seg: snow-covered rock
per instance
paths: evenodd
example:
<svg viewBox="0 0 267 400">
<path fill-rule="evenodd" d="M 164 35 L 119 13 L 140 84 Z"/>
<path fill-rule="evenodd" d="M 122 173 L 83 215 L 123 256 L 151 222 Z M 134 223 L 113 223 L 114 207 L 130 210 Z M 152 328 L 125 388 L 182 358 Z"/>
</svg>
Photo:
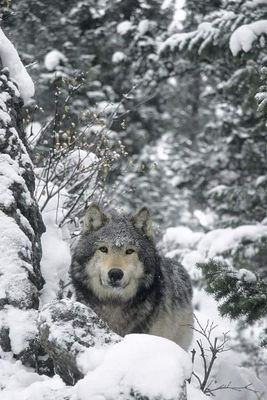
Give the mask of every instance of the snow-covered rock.
<svg viewBox="0 0 267 400">
<path fill-rule="evenodd" d="M 127 335 L 124 339 L 112 332 L 106 324 L 89 308 L 80 303 L 69 300 L 61 300 L 52 303 L 44 307 L 40 314 L 39 321 L 40 340 L 43 346 L 53 359 L 56 370 L 65 381 L 72 384 L 79 380 L 73 391 L 72 400 L 103 399 L 115 400 L 120 399 L 158 399 L 171 400 L 185 398 L 185 380 L 190 377 L 192 369 L 191 357 L 187 353 L 173 342 L 166 339 L 150 335 L 138 334 Z"/>
<path fill-rule="evenodd" d="M 67 300 L 55 301 L 48 304 L 41 310 L 39 318 L 39 328 L 41 344 L 47 352 L 52 357 L 56 369 L 63 379 L 70 384 L 74 383 L 84 375 L 84 365 L 87 359 L 78 363 L 77 358 L 89 347 L 102 347 L 110 343 L 115 343 L 119 341 L 121 337 L 110 331 L 109 327 L 101 320 L 97 316 L 91 309 L 80 303 L 71 301 Z"/>
</svg>

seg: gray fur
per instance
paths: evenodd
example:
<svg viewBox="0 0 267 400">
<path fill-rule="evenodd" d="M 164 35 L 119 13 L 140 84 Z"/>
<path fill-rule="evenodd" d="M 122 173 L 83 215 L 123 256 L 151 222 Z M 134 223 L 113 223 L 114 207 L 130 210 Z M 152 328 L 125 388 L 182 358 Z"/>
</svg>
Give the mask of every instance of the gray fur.
<svg viewBox="0 0 267 400">
<path fill-rule="evenodd" d="M 192 297 L 192 289 L 189 275 L 181 265 L 173 260 L 159 256 L 152 239 L 151 234 L 149 213 L 147 209 L 143 209 L 133 217 L 113 213 L 102 218 L 103 224 L 97 229 L 86 229 L 83 233 L 74 250 L 71 267 L 71 275 L 76 292 L 77 300 L 93 308 L 96 313 L 109 325 L 112 330 L 122 336 L 131 333 L 148 333 L 165 337 L 174 341 L 187 350 L 191 342 L 193 318 L 191 301 Z M 135 269 L 139 269 L 139 273 L 134 289 L 124 288 L 114 289 L 114 295 L 102 298 L 95 288 L 95 284 L 91 282 L 90 268 L 98 250 L 98 245 L 103 242 L 108 244 L 110 249 L 116 254 L 128 246 L 134 246 L 138 257 L 138 263 Z M 92 210 L 89 206 L 90 218 L 92 215 Z M 91 227 L 95 226 L 92 220 Z"/>
</svg>

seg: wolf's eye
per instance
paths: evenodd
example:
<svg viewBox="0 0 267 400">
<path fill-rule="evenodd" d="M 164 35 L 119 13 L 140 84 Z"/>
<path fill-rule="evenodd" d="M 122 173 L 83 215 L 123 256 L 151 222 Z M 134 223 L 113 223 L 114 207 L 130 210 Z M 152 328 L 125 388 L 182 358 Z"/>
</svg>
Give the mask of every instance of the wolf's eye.
<svg viewBox="0 0 267 400">
<path fill-rule="evenodd" d="M 101 246 L 99 249 L 100 251 L 104 253 L 108 253 L 108 248 L 104 246 Z"/>
<path fill-rule="evenodd" d="M 133 249 L 127 249 L 126 252 L 127 255 L 129 255 L 135 252 L 135 250 Z"/>
</svg>

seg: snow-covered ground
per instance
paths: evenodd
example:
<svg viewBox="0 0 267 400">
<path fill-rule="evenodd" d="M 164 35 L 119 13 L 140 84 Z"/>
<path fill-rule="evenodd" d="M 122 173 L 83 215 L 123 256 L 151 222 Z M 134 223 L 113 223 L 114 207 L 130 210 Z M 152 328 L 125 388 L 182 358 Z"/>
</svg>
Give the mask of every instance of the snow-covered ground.
<svg viewBox="0 0 267 400">
<path fill-rule="evenodd" d="M 185 377 L 189 377 L 191 373 L 191 353 L 186 354 L 179 346 L 165 339 L 146 335 L 128 335 L 121 343 L 103 348 L 88 349 L 79 361 L 86 376 L 73 387 L 69 387 L 57 376 L 51 378 L 37 374 L 13 359 L 9 354 L 3 353 L 0 362 L 0 384 L 2 388 L 1 399 L 6 400 L 42 400 L 48 398 L 62 398 L 64 394 L 74 400 L 88 400 L 123 399 L 130 387 L 147 394 L 150 399 L 160 395 L 165 399 L 173 399 Z M 219 344 L 223 340 L 226 333 L 229 340 L 225 346 L 229 350 L 219 354 L 212 369 L 210 388 L 230 386 L 235 389 L 226 388 L 214 391 L 214 398 L 218 400 L 253 400 L 266 398 L 266 389 L 252 368 L 243 366 L 249 361 L 245 352 L 235 350 L 237 343 L 237 323 L 221 317 L 219 315 L 216 301 L 205 293 L 204 289 L 194 288 L 194 303 L 196 319 L 195 327 L 199 330 L 199 323 L 203 328 L 208 324 L 216 327 L 211 332 L 210 340 L 214 341 L 217 336 Z M 226 250 L 234 249 L 243 238 L 258 238 L 262 235 L 266 235 L 266 226 L 245 226 L 234 229 L 213 230 L 207 233 L 191 231 L 188 227 L 175 227 L 167 229 L 163 239 L 163 245 L 168 256 L 179 258 L 194 279 L 199 278 L 200 271 L 195 268 L 196 262 L 203 261 L 211 256 L 218 256 Z M 42 268 L 46 281 L 42 294 L 42 305 L 55 298 L 59 289 L 60 279 L 65 279 L 70 261 L 69 244 L 63 239 L 65 235 L 53 219 L 53 206 L 49 212 L 44 215 L 47 226 L 47 232 L 43 238 L 43 254 Z M 191 349 L 197 350 L 194 361 L 194 372 L 202 381 L 204 372 L 204 365 L 196 342 L 201 340 L 208 361 L 211 357 L 208 340 L 196 330 Z M 197 400 L 207 398 L 200 390 L 198 379 L 193 376 L 190 384 L 187 384 L 188 400 Z M 257 327 L 247 329 L 246 336 L 247 340 L 254 342 L 257 335 Z M 55 257 L 55 244 L 57 248 L 57 256 Z"/>
</svg>

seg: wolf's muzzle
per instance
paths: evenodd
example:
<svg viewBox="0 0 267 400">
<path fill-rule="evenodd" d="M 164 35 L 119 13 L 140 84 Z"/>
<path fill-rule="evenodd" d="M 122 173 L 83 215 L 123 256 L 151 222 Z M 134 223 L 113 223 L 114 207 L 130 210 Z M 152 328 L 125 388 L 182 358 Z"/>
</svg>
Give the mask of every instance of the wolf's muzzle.
<svg viewBox="0 0 267 400">
<path fill-rule="evenodd" d="M 109 270 L 108 275 L 110 282 L 111 285 L 114 286 L 119 286 L 120 284 L 121 279 L 122 279 L 124 274 L 122 270 L 118 268 L 111 268 L 113 269 Z"/>
</svg>

